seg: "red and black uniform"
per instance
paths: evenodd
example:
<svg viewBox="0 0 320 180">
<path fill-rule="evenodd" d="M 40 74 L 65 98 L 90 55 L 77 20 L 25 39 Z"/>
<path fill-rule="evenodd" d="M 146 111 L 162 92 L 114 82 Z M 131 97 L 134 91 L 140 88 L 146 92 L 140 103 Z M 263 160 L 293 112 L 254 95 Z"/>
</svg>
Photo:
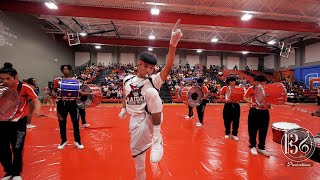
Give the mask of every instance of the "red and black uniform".
<svg viewBox="0 0 320 180">
<path fill-rule="evenodd" d="M 207 99 L 203 99 L 199 106 L 196 107 L 199 121 L 202 125 L 203 123 L 204 112 L 206 105 L 207 101 L 208 101 Z M 203 94 L 207 94 L 209 90 L 208 90 L 207 86 L 203 85 L 200 87 L 203 93 Z"/>
<path fill-rule="evenodd" d="M 25 139 L 26 133 L 27 116 L 29 112 L 28 100 L 33 100 L 37 98 L 37 96 L 31 86 L 25 83 L 18 82 L 13 88 L 19 95 L 19 105 L 16 114 L 12 118 L 7 121 L 0 121 L 0 160 L 2 164 L 7 175 L 20 176 L 22 169 L 22 156 Z M 11 158 L 13 153 L 13 159 Z"/>
<path fill-rule="evenodd" d="M 76 142 L 80 143 L 81 145 L 81 140 L 79 127 L 78 110 L 76 102 L 76 97 L 72 98 L 68 97 L 68 99 L 59 96 L 59 89 L 58 91 L 59 86 L 59 82 L 61 78 L 56 78 L 54 81 L 54 91 L 56 92 L 57 96 L 57 113 L 60 131 L 61 141 L 63 143 L 67 141 L 66 129 L 67 117 L 69 112 L 73 126 L 75 143 Z"/>
<path fill-rule="evenodd" d="M 232 122 L 232 134 L 233 136 L 237 136 L 238 132 L 240 116 L 240 107 L 239 102 L 234 102 L 226 100 L 226 103 L 224 104 L 223 115 L 225 130 L 225 134 L 228 135 L 230 134 L 231 124 Z M 226 95 L 228 86 L 225 86 L 221 89 L 220 94 L 222 95 Z"/>
<path fill-rule="evenodd" d="M 250 148 L 256 147 L 256 137 L 259 130 L 259 143 L 258 145 L 259 149 L 264 150 L 265 148 L 265 143 L 270 119 L 269 110 L 267 109 L 271 106 L 267 106 L 262 108 L 257 107 L 255 103 L 256 102 L 255 97 L 255 90 L 253 86 L 251 86 L 246 91 L 244 96 L 251 99 L 252 104 L 250 104 L 250 108 L 248 118 L 248 130 L 249 136 Z"/>
</svg>

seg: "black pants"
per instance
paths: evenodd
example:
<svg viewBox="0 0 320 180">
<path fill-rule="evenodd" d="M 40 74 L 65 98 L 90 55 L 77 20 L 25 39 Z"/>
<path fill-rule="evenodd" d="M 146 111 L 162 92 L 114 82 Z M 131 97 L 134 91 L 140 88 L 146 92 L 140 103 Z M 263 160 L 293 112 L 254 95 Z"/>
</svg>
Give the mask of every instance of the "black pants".
<svg viewBox="0 0 320 180">
<path fill-rule="evenodd" d="M 223 115 L 225 130 L 225 134 L 228 135 L 230 134 L 231 124 L 232 122 L 232 134 L 233 136 L 237 136 L 238 132 L 239 125 L 240 113 L 240 107 L 239 103 L 225 103 L 223 111 Z"/>
<path fill-rule="evenodd" d="M 21 170 L 22 172 L 23 154 L 23 150 L 26 134 L 26 129 L 27 117 L 25 117 L 16 122 L 0 122 L 0 161 L 7 175 L 20 176 Z M 13 155 L 13 161 L 12 158 L 12 153 Z"/>
<path fill-rule="evenodd" d="M 57 103 L 57 109 L 58 117 L 60 132 L 61 140 L 62 142 L 66 142 L 67 141 L 66 128 L 67 118 L 69 112 L 72 121 L 74 133 L 74 137 L 75 141 L 81 144 L 80 132 L 79 127 L 78 110 L 77 106 L 76 101 L 65 101 L 59 100 Z"/>
<path fill-rule="evenodd" d="M 86 124 L 86 110 L 84 109 L 78 108 L 80 117 L 81 117 L 82 125 L 85 124 Z"/>
<path fill-rule="evenodd" d="M 191 117 L 193 116 L 193 107 L 188 106 L 188 111 L 189 109 L 188 114 L 188 116 Z"/>
<path fill-rule="evenodd" d="M 199 106 L 196 107 L 199 121 L 202 125 L 203 123 L 203 121 L 204 113 L 207 101 L 208 100 L 204 99 Z"/>
<path fill-rule="evenodd" d="M 259 149 L 264 150 L 265 148 L 265 143 L 268 130 L 269 123 L 270 119 L 269 110 L 259 110 L 254 108 L 250 108 L 249 114 L 248 117 L 248 128 L 249 136 L 250 148 L 255 147 L 256 147 L 256 137 L 259 130 L 259 143 L 258 145 Z"/>
<path fill-rule="evenodd" d="M 317 104 L 319 107 L 320 103 L 320 96 L 317 96 Z"/>
</svg>

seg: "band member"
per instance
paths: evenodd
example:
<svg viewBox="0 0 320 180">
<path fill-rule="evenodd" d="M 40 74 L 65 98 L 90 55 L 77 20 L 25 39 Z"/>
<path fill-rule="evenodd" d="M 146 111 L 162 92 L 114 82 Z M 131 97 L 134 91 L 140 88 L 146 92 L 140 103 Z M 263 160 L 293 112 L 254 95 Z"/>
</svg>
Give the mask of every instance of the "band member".
<svg viewBox="0 0 320 180">
<path fill-rule="evenodd" d="M 184 117 L 186 118 L 184 119 L 192 119 L 194 117 L 193 114 L 193 107 L 192 107 L 188 105 L 188 115 Z M 192 86 L 195 84 L 193 80 L 189 85 Z"/>
<path fill-rule="evenodd" d="M 28 80 L 27 78 L 27 83 L 32 87 L 36 95 L 38 96 L 40 92 L 39 87 L 38 87 L 35 79 L 33 78 L 29 78 Z M 32 116 L 32 114 L 28 114 L 30 115 L 27 115 L 27 128 L 32 129 L 30 128 L 35 128 L 36 126 L 31 124 Z M 34 104 L 33 101 L 29 100 L 28 102 L 30 113 L 32 113 L 34 108 Z"/>
<path fill-rule="evenodd" d="M 210 92 L 207 87 L 208 86 L 203 85 L 204 81 L 203 79 L 199 79 L 198 78 L 197 83 L 204 95 L 203 99 L 199 106 L 196 107 L 198 116 L 199 122 L 195 123 L 197 124 L 195 125 L 199 127 L 203 125 L 203 121 L 204 113 L 206 105 L 206 104 L 208 101 L 208 97 L 210 93 Z"/>
<path fill-rule="evenodd" d="M 193 117 L 193 107 L 189 106 L 188 107 L 188 115 L 184 117 L 186 118 L 184 119 L 192 119 Z"/>
<path fill-rule="evenodd" d="M 27 116 L 30 112 L 27 103 L 28 100 L 31 100 L 34 104 L 34 110 L 30 113 L 34 116 L 39 114 L 41 105 L 35 93 L 31 87 L 27 83 L 23 83 L 19 81 L 17 71 L 13 67 L 11 63 L 5 63 L 3 68 L 0 69 L 0 79 L 3 83 L 3 86 L 8 87 L 14 89 L 18 93 L 19 97 L 19 103 L 18 108 L 16 114 L 12 118 L 7 121 L 0 121 L 0 160 L 6 174 L 2 179 L 7 180 L 13 178 L 13 180 L 22 180 L 21 173 L 23 166 L 23 151 L 26 134 L 26 130 Z M 13 159 L 11 158 L 13 153 Z"/>
<path fill-rule="evenodd" d="M 256 103 L 255 94 L 255 90 L 259 84 L 263 85 L 267 81 L 266 77 L 262 75 L 259 75 L 254 78 L 254 82 L 253 86 L 249 87 L 245 93 L 243 100 L 248 103 L 249 103 L 250 107 L 248 118 L 248 125 L 249 139 L 251 151 L 251 154 L 256 155 L 258 155 L 258 152 L 266 156 L 270 156 L 270 155 L 265 149 L 266 135 L 267 137 L 268 128 L 270 119 L 269 110 L 270 106 L 264 105 L 257 105 Z M 256 137 L 259 130 L 259 138 L 258 151 L 257 153 L 256 144 Z"/>
<path fill-rule="evenodd" d="M 62 97 L 58 97 L 57 106 L 57 113 L 60 131 L 61 141 L 60 145 L 58 147 L 59 150 L 62 150 L 67 144 L 66 126 L 68 113 L 69 113 L 72 121 L 74 133 L 74 140 L 75 138 L 74 146 L 79 149 L 83 149 L 84 147 L 81 142 L 80 132 L 79 127 L 78 110 L 76 102 L 76 97 L 67 97 L 69 98 Z M 54 80 L 54 94 L 58 94 L 58 89 L 59 81 L 61 78 L 66 79 L 76 79 L 74 78 L 73 78 L 71 73 L 72 69 L 71 65 L 62 65 L 60 69 L 63 74 L 63 76 Z M 79 90 L 80 95 L 87 95 L 89 94 L 84 92 L 80 90 Z"/>
<path fill-rule="evenodd" d="M 56 101 L 57 97 L 55 93 L 54 94 L 53 90 L 54 92 L 53 85 L 52 83 L 49 83 L 49 87 L 46 90 L 46 94 L 48 94 L 49 98 L 48 96 L 49 104 L 49 110 L 51 113 L 52 109 L 54 111 L 56 111 Z"/>
<path fill-rule="evenodd" d="M 130 115 L 130 126 L 129 124 L 131 154 L 135 161 L 136 179 L 141 180 L 146 179 L 145 166 L 145 160 L 146 152 L 151 145 L 151 149 L 150 158 L 151 162 L 156 163 L 162 159 L 163 153 L 163 140 L 160 132 L 161 128 L 161 124 L 163 116 L 162 111 L 163 108 L 162 101 L 157 90 L 159 90 L 163 83 L 167 78 L 172 69 L 175 55 L 176 47 L 182 35 L 181 31 L 175 27 L 172 32 L 166 64 L 166 65 L 158 74 L 152 74 L 157 63 L 155 55 L 144 51 L 139 57 L 138 64 L 137 75 L 130 75 L 124 78 L 123 85 L 124 89 L 123 104 L 119 117 L 123 118 L 127 110 Z"/>
<path fill-rule="evenodd" d="M 230 96 L 227 92 L 227 89 L 230 88 L 235 88 L 236 84 L 236 78 L 231 76 L 232 77 L 227 77 L 226 82 L 226 86 L 225 86 L 221 89 L 220 96 L 221 99 L 225 98 L 226 102 L 224 105 L 223 114 L 224 123 L 225 129 L 225 138 L 230 138 L 230 133 L 231 125 L 232 123 L 232 138 L 236 141 L 240 140 L 239 139 L 237 136 L 238 132 L 240 115 L 240 107 L 239 102 L 230 100 Z"/>
<path fill-rule="evenodd" d="M 86 119 L 86 109 L 85 108 L 81 109 L 83 108 L 78 108 L 79 112 L 80 117 L 79 115 L 80 119 L 81 117 L 82 127 L 85 128 L 89 128 L 90 126 L 90 124 L 87 124 Z"/>
<path fill-rule="evenodd" d="M 90 127 L 90 124 L 87 124 L 86 119 L 86 110 L 87 109 L 78 107 L 79 114 L 79 118 L 81 118 L 82 126 L 83 128 L 87 128 Z M 86 101 L 88 97 L 89 96 L 81 96 L 80 99 L 82 101 Z M 83 81 L 82 78 L 78 77 L 78 79 L 81 83 L 82 81 L 82 84 L 86 84 L 86 81 Z"/>
</svg>

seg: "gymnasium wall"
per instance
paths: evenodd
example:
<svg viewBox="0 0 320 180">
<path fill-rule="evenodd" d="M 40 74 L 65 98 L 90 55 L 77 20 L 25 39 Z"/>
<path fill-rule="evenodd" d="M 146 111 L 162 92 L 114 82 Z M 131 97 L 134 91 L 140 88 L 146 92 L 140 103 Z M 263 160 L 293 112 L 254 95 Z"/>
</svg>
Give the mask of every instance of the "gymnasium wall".
<svg viewBox="0 0 320 180">
<path fill-rule="evenodd" d="M 315 43 L 317 44 L 312 44 L 305 47 L 305 63 L 319 63 L 320 65 L 320 43 Z"/>
<path fill-rule="evenodd" d="M 63 42 L 57 42 L 49 35 L 42 30 L 39 24 L 39 20 L 35 17 L 23 14 L 5 13 L 0 11 L 0 66 L 3 67 L 4 62 L 11 62 L 18 73 L 20 80 L 32 77 L 36 78 L 37 81 L 40 88 L 46 87 L 48 83 L 47 82 L 51 80 L 56 76 L 61 75 L 60 68 L 61 64 L 69 64 L 74 66 L 74 54 L 71 48 L 70 48 Z"/>
<path fill-rule="evenodd" d="M 253 70 L 258 70 L 259 59 L 256 57 L 247 57 L 246 60 L 246 64 L 249 68 L 250 67 L 252 66 Z"/>
</svg>

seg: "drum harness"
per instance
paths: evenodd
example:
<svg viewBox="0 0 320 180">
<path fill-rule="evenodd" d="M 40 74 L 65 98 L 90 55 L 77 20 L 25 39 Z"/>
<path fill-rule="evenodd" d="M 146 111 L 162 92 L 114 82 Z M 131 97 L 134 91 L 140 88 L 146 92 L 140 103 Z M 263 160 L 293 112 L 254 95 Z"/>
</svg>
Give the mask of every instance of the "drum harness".
<svg viewBox="0 0 320 180">
<path fill-rule="evenodd" d="M 156 89 L 159 94 L 160 92 L 160 90 L 156 88 L 153 82 L 151 77 L 146 78 L 149 80 L 154 89 Z M 124 86 L 129 80 L 131 80 L 135 77 L 137 76 L 133 76 L 129 78 L 124 82 Z M 148 111 L 148 108 L 146 104 L 145 108 L 145 112 L 146 110 L 147 114 L 151 115 L 151 112 Z M 163 100 L 162 103 L 163 105 Z"/>
</svg>

